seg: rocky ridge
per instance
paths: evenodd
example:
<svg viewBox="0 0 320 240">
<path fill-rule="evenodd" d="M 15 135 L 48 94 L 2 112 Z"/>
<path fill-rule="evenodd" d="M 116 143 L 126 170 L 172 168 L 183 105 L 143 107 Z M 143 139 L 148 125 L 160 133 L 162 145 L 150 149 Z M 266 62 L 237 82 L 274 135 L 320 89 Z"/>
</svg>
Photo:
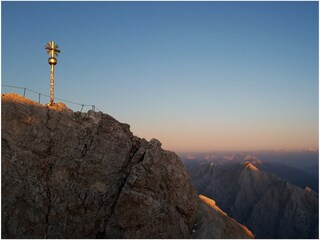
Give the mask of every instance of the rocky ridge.
<svg viewBox="0 0 320 240">
<path fill-rule="evenodd" d="M 252 230 L 257 238 L 318 238 L 318 195 L 309 188 L 303 189 L 284 180 L 273 174 L 266 173 L 250 162 L 236 164 L 229 168 L 222 168 L 211 162 L 204 162 L 189 169 L 191 173 L 192 180 L 199 193 L 214 199 L 221 208 L 232 217 Z"/>
<path fill-rule="evenodd" d="M 192 237 L 207 238 L 253 238 L 252 233 L 243 226 L 222 213 L 207 200 L 201 202 L 190 182 L 188 173 L 175 153 L 163 150 L 159 141 L 153 138 L 150 142 L 132 135 L 129 124 L 123 124 L 106 114 L 91 111 L 87 113 L 73 112 L 61 103 L 51 107 L 47 107 L 14 94 L 2 94 L 2 238 L 188 238 Z"/>
</svg>

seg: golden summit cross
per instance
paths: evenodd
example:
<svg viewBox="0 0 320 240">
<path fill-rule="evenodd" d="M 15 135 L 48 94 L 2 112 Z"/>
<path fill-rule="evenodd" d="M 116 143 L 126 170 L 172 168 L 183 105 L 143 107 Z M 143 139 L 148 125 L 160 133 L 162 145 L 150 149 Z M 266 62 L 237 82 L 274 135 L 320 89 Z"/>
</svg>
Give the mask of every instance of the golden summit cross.
<svg viewBox="0 0 320 240">
<path fill-rule="evenodd" d="M 49 65 L 51 65 L 50 84 L 50 105 L 52 106 L 54 103 L 54 67 L 57 63 L 57 61 L 58 53 L 62 52 L 58 49 L 59 47 L 57 43 L 56 45 L 54 41 L 51 41 L 50 43 L 49 41 L 45 47 L 46 51 L 47 49 L 47 54 L 51 55 L 48 60 Z"/>
</svg>

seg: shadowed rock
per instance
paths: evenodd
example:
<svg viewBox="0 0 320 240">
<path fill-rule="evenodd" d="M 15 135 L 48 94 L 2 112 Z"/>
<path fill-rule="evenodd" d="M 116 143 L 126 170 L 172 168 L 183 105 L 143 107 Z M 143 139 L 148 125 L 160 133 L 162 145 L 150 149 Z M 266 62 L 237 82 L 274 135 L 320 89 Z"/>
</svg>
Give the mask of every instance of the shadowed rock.
<svg viewBox="0 0 320 240">
<path fill-rule="evenodd" d="M 11 94 L 2 94 L 2 238 L 189 238 L 200 213 L 206 217 L 199 222 L 199 237 L 204 236 L 208 238 L 253 237 L 242 226 L 231 219 L 216 213 L 214 209 L 204 208 L 189 180 L 188 173 L 175 153 L 161 149 L 161 143 L 155 139 L 148 142 L 133 135 L 129 130 L 130 126 L 119 122 L 110 116 L 101 112 L 75 113 L 60 104 L 55 107 L 46 107 L 17 95 Z M 232 231 L 228 230 L 228 221 L 232 221 Z M 208 230 L 212 225 L 221 232 Z"/>
</svg>

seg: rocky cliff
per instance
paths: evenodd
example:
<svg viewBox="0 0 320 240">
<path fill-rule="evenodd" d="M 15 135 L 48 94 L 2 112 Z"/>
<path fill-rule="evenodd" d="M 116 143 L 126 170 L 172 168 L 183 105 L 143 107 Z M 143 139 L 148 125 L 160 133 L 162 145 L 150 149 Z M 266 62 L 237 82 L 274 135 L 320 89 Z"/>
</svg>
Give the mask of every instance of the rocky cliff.
<svg viewBox="0 0 320 240">
<path fill-rule="evenodd" d="M 47 107 L 14 94 L 2 94 L 2 238 L 188 238 L 192 237 L 207 238 L 253 238 L 252 232 L 224 214 L 208 200 L 201 201 L 190 182 L 188 173 L 175 153 L 163 150 L 159 141 L 155 139 L 148 142 L 133 135 L 129 129 L 129 125 L 121 123 L 110 116 L 101 112 L 75 113 L 62 104 L 57 104 L 52 107 Z"/>
<path fill-rule="evenodd" d="M 241 223 L 250 228 L 254 233 L 257 238 L 318 238 L 318 195 L 309 189 L 303 189 L 284 180 L 273 174 L 266 173 L 257 168 L 254 164 L 248 162 L 236 164 L 228 168 L 223 168 L 218 166 L 211 162 L 204 162 L 190 168 L 192 180 L 194 184 L 200 193 L 216 200 L 221 209 Z"/>
</svg>

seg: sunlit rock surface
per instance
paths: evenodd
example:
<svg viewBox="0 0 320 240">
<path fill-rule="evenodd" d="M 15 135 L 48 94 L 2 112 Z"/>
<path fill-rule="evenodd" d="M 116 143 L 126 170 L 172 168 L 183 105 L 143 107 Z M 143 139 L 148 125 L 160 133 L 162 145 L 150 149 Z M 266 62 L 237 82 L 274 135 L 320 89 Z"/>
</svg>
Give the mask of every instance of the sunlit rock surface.
<svg viewBox="0 0 320 240">
<path fill-rule="evenodd" d="M 2 238 L 188 238 L 192 237 L 219 238 L 249 238 L 253 236 L 248 230 L 213 207 L 205 206 L 190 183 L 188 173 L 175 153 L 161 149 L 161 143 L 155 139 L 148 142 L 133 135 L 129 130 L 130 126 L 119 122 L 107 114 L 91 111 L 87 113 L 73 112 L 61 104 L 47 107 L 14 94 L 2 94 Z"/>
<path fill-rule="evenodd" d="M 249 235 L 252 239 L 254 237 L 252 233 L 245 226 L 241 225 L 239 229 L 239 223 L 232 219 L 216 205 L 215 201 L 200 194 L 200 198 L 202 202 L 199 208 L 192 236 L 194 238 L 210 238 L 210 236 L 214 236 L 221 239 L 228 235 L 228 237 L 233 239 L 238 238 L 247 238 Z"/>
</svg>

